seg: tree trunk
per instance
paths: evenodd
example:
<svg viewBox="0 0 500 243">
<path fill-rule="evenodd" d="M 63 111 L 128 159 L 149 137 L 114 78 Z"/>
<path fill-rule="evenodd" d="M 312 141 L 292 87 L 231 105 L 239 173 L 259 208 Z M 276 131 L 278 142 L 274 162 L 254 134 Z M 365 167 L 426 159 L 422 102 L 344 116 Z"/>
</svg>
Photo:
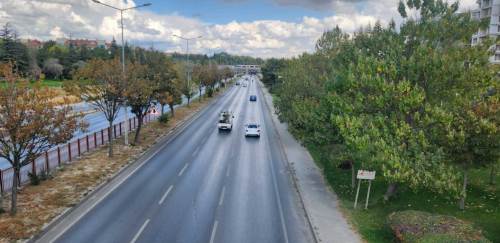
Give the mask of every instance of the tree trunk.
<svg viewBox="0 0 500 243">
<path fill-rule="evenodd" d="M 199 101 L 202 102 L 202 89 L 200 86 L 199 93 Z"/>
<path fill-rule="evenodd" d="M 12 186 L 11 201 L 11 208 L 10 213 L 13 217 L 17 212 L 17 193 L 18 185 L 19 179 L 18 181 L 20 169 L 15 166 L 14 169 L 13 182 Z"/>
<path fill-rule="evenodd" d="M 188 100 L 187 105 L 189 108 L 190 104 L 190 97 L 187 97 L 187 102 Z"/>
<path fill-rule="evenodd" d="M 140 131 L 142 127 L 143 120 L 143 116 L 137 117 L 138 119 L 138 124 L 134 139 L 134 144 L 138 144 Z"/>
<path fill-rule="evenodd" d="M 171 114 L 171 118 L 172 117 L 176 116 L 174 114 L 174 104 L 172 103 L 173 104 L 169 104 Z"/>
<path fill-rule="evenodd" d="M 4 197 L 3 192 L 0 192 L 0 213 L 3 213 L 4 212 L 3 207 L 3 195 Z"/>
<path fill-rule="evenodd" d="M 112 139 L 113 122 L 111 121 L 109 122 L 108 135 L 108 157 L 113 157 L 113 137 Z"/>
<path fill-rule="evenodd" d="M 468 180 L 467 171 L 468 170 L 464 169 L 463 186 L 462 190 L 462 194 L 461 198 L 459 202 L 459 208 L 462 210 L 466 209 L 465 208 L 466 191 L 467 187 Z"/>
<path fill-rule="evenodd" d="M 163 117 L 164 113 L 164 110 L 165 104 L 162 103 L 161 106 L 161 114 Z"/>
<path fill-rule="evenodd" d="M 388 186 L 386 193 L 384 195 L 384 200 L 385 202 L 389 201 L 390 198 L 395 195 L 395 194 L 397 190 L 397 184 L 395 183 L 390 183 Z"/>
<path fill-rule="evenodd" d="M 355 188 L 356 180 L 356 175 L 354 165 L 354 161 L 350 161 L 351 167 L 351 173 L 352 171 L 351 176 L 352 174 L 351 179 L 351 188 L 353 189 Z"/>
<path fill-rule="evenodd" d="M 490 179 L 489 184 L 494 185 L 496 184 L 496 166 L 498 165 L 494 164 L 493 164 L 491 168 L 490 175 Z"/>
</svg>

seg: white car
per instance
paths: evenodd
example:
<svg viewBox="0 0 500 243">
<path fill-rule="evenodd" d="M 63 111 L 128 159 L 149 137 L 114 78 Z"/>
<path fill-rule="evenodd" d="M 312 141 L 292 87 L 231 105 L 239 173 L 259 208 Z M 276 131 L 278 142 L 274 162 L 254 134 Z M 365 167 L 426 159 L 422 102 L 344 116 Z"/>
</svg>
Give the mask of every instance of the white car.
<svg viewBox="0 0 500 243">
<path fill-rule="evenodd" d="M 260 125 L 256 123 L 250 123 L 246 125 L 245 126 L 245 137 L 253 136 L 256 137 L 260 137 L 261 131 Z"/>
</svg>

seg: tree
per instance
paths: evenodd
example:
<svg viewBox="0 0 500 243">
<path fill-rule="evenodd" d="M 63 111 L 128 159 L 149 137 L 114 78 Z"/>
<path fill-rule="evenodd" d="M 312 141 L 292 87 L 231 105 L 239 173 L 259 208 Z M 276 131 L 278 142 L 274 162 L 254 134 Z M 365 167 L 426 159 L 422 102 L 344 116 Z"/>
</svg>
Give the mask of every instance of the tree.
<svg viewBox="0 0 500 243">
<path fill-rule="evenodd" d="M 65 142 L 72 138 L 74 132 L 80 126 L 77 121 L 78 117 L 70 115 L 72 110 L 70 106 L 59 107 L 52 99 L 54 95 L 50 89 L 41 87 L 40 82 L 31 87 L 28 81 L 20 78 L 19 74 L 14 72 L 11 64 L 4 64 L 0 66 L 0 76 L 6 79 L 6 86 L 0 89 L 0 141 L 1 145 L 0 152 L 0 156 L 9 162 L 12 166 L 14 170 L 12 189 L 11 215 L 16 214 L 17 192 L 19 184 L 18 177 L 22 167 L 32 162 L 43 152 L 58 144 Z"/>
<path fill-rule="evenodd" d="M 59 60 L 54 58 L 49 58 L 44 62 L 43 71 L 47 77 L 55 79 L 60 79 L 63 74 L 64 67 L 62 66 L 64 65 L 59 64 Z"/>
<path fill-rule="evenodd" d="M 178 76 L 178 80 L 180 84 L 180 90 L 181 92 L 186 98 L 188 102 L 188 107 L 193 94 L 193 90 L 192 83 L 187 81 L 187 77 L 186 72 L 187 68 L 185 64 L 180 62 L 177 62 L 174 67 L 177 72 Z"/>
<path fill-rule="evenodd" d="M 205 79 L 207 74 L 206 65 L 202 65 L 198 64 L 193 67 L 192 81 L 193 80 L 195 84 L 197 84 L 199 95 L 199 100 L 201 103 L 202 99 L 202 91 L 204 86 L 206 86 L 205 82 L 206 80 Z"/>
<path fill-rule="evenodd" d="M 21 75 L 25 75 L 29 73 L 30 69 L 30 59 L 28 51 L 28 48 L 17 39 L 17 34 L 10 24 L 11 23 L 6 23 L 0 30 L 0 62 L 9 63 L 13 63 L 13 68 L 19 71 Z"/>
<path fill-rule="evenodd" d="M 127 83 L 124 79 L 122 72 L 120 60 L 116 58 L 111 60 L 104 60 L 94 59 L 88 62 L 84 67 L 77 70 L 74 75 L 72 81 L 65 83 L 65 90 L 74 95 L 80 97 L 82 101 L 92 104 L 94 106 L 104 114 L 109 124 L 108 137 L 109 144 L 108 156 L 113 157 L 113 139 L 111 129 L 124 100 Z"/>
<path fill-rule="evenodd" d="M 151 66 L 136 64 L 128 65 L 130 71 L 127 77 L 128 81 L 125 96 L 127 103 L 131 108 L 131 112 L 134 113 L 138 121 L 138 125 L 135 134 L 134 143 L 137 144 L 144 119 L 153 105 L 156 97 L 157 97 L 158 83 L 156 82 L 158 78 L 158 74 L 153 71 Z"/>
</svg>

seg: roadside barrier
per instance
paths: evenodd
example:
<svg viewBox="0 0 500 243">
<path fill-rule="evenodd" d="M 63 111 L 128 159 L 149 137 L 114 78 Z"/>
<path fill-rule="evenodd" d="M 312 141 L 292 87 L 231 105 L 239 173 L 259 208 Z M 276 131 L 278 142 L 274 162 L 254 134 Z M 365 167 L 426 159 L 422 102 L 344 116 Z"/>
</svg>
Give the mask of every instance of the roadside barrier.
<svg viewBox="0 0 500 243">
<path fill-rule="evenodd" d="M 115 124 L 114 124 L 112 130 L 107 127 L 98 131 L 84 135 L 72 140 L 65 144 L 59 145 L 47 151 L 42 154 L 29 164 L 22 167 L 19 174 L 18 178 L 19 186 L 29 182 L 30 178 L 29 174 L 38 175 L 42 173 L 48 173 L 53 170 L 62 165 L 71 163 L 79 158 L 83 154 L 105 145 L 109 143 L 108 132 L 111 132 L 113 139 L 123 136 L 125 131 L 125 121 Z M 8 192 L 12 188 L 14 173 L 13 167 L 1 170 L 0 171 L 0 193 Z M 129 118 L 129 131 L 132 131 L 136 129 L 138 125 L 137 117 Z M 159 116 L 155 114 L 148 113 L 144 118 L 143 125 L 148 123 L 158 118 Z"/>
</svg>

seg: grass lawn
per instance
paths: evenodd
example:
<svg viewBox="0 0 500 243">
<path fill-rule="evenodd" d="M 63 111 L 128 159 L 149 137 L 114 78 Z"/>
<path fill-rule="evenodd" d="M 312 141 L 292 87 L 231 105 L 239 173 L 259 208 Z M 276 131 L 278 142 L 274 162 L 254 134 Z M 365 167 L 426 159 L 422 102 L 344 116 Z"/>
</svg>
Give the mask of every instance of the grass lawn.
<svg viewBox="0 0 500 243">
<path fill-rule="evenodd" d="M 46 79 L 42 81 L 42 85 L 45 86 L 52 88 L 62 88 L 63 82 L 65 81 L 59 80 L 54 80 Z M 5 87 L 6 85 L 7 84 L 3 81 L 1 82 L 0 83 L 0 87 Z"/>
<path fill-rule="evenodd" d="M 47 79 L 43 80 L 42 84 L 45 86 L 56 88 L 61 88 L 63 83 L 63 81 L 61 80 L 54 80 Z"/>
<path fill-rule="evenodd" d="M 399 193 L 388 203 L 384 205 L 383 198 L 387 184 L 379 177 L 373 182 L 368 210 L 364 210 L 364 205 L 368 184 L 362 184 L 357 209 L 353 208 L 355 190 L 351 189 L 351 171 L 337 168 L 336 153 L 333 148 L 320 148 L 313 146 L 307 146 L 316 163 L 323 168 L 326 179 L 338 196 L 343 209 L 351 222 L 358 230 L 364 239 L 370 242 L 393 242 L 394 238 L 386 223 L 386 216 L 392 212 L 411 209 L 425 211 L 438 214 L 450 215 L 471 222 L 483 231 L 484 235 L 492 242 L 500 242 L 500 174 L 496 178 L 496 186 L 488 185 L 489 175 L 490 170 L 486 168 L 471 171 L 470 176 L 471 177 L 465 211 L 459 211 L 456 200 L 425 191 L 412 191 L 407 188 L 399 188 Z"/>
</svg>

